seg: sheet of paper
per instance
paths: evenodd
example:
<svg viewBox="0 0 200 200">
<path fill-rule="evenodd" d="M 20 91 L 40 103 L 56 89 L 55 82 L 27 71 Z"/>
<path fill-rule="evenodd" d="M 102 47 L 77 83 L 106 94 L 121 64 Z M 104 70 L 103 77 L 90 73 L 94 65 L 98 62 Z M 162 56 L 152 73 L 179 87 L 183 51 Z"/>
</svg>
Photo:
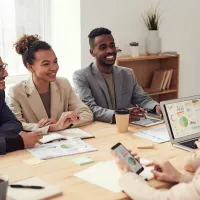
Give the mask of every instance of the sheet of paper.
<svg viewBox="0 0 200 200">
<path fill-rule="evenodd" d="M 62 141 L 45 144 L 40 145 L 33 148 L 27 150 L 30 152 L 39 159 L 50 159 L 56 157 L 64 156 L 82 153 L 94 151 L 98 150 L 97 149 L 87 144 L 83 141 L 80 139 L 73 139 L 75 140 L 66 141 Z"/>
<path fill-rule="evenodd" d="M 30 158 L 32 159 L 23 160 L 23 162 L 27 164 L 32 166 L 33 165 L 34 165 L 45 162 L 45 160 L 40 160 L 36 158 Z"/>
<path fill-rule="evenodd" d="M 75 174 L 75 176 L 91 183 L 99 186 L 109 190 L 113 192 L 120 192 L 122 191 L 119 185 L 119 181 L 121 174 L 118 168 L 115 163 L 115 161 L 109 161 L 107 162 L 101 162 L 85 170 Z"/>
<path fill-rule="evenodd" d="M 91 135 L 91 134 L 84 131 L 78 128 L 70 128 L 72 129 L 67 129 L 60 131 L 58 131 L 58 133 L 66 137 L 68 140 L 76 138 L 84 138 L 95 137 Z"/>
<path fill-rule="evenodd" d="M 113 192 L 120 192 L 122 191 L 119 185 L 119 180 L 121 176 L 121 173 L 114 160 L 113 161 L 101 162 L 87 169 L 82 171 L 75 174 L 73 175 L 75 176 L 91 183 L 99 186 L 109 190 Z M 143 179 L 147 178 L 148 180 L 152 179 L 153 175 L 151 171 L 152 168 L 148 167 L 144 167 L 144 171 L 140 174 L 145 178 Z"/>
<path fill-rule="evenodd" d="M 66 138 L 62 136 L 62 135 L 55 132 L 51 132 L 53 133 L 50 133 L 46 135 L 44 135 L 42 139 L 39 140 L 40 142 L 44 144 L 45 143 L 46 143 L 57 140 L 66 139 Z"/>
<path fill-rule="evenodd" d="M 132 134 L 135 136 L 142 137 L 142 138 L 150 140 L 154 142 L 159 143 L 166 142 L 170 140 L 166 126 L 161 126 L 163 127 L 156 128 L 149 130 L 141 132 L 136 133 Z"/>
</svg>

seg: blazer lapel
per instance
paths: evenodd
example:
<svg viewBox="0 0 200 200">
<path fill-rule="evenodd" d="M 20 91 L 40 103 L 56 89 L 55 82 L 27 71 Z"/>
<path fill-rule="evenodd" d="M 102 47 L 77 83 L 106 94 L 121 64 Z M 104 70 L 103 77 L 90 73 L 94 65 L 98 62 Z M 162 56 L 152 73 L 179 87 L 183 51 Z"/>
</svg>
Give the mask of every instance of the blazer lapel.
<svg viewBox="0 0 200 200">
<path fill-rule="evenodd" d="M 51 110 L 50 108 L 51 116 L 52 118 L 57 119 L 58 113 L 59 113 L 60 97 L 60 90 L 56 83 L 57 82 L 51 82 Z"/>
<path fill-rule="evenodd" d="M 116 108 L 118 108 L 119 110 L 120 106 L 122 92 L 122 89 L 123 79 L 119 69 L 118 70 L 117 66 L 113 66 L 113 74 L 114 80 L 115 90 L 116 104 Z"/>
<path fill-rule="evenodd" d="M 38 119 L 39 120 L 41 120 L 43 118 L 48 118 L 48 116 L 44 107 L 43 103 L 37 90 L 35 87 L 34 83 L 33 82 L 32 77 L 30 77 L 26 83 L 26 87 L 27 99 L 30 106 L 32 110 Z"/>
<path fill-rule="evenodd" d="M 110 109 L 112 109 L 112 106 L 110 97 L 107 86 L 103 77 L 103 76 L 96 65 L 94 64 L 92 64 L 92 73 L 94 74 L 94 78 L 95 80 L 99 85 L 103 91 L 105 95 L 107 102 L 109 110 Z"/>
</svg>

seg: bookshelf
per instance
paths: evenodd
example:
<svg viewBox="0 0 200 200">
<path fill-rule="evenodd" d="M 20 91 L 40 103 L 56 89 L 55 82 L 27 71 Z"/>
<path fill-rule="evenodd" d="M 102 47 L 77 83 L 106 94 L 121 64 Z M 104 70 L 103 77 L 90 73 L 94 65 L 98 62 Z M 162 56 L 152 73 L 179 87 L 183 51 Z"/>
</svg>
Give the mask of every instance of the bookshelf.
<svg viewBox="0 0 200 200">
<path fill-rule="evenodd" d="M 178 54 L 174 56 L 162 55 L 144 56 L 134 57 L 120 57 L 116 59 L 116 65 L 133 69 L 134 72 L 136 76 L 138 82 L 143 88 L 146 92 L 146 88 L 149 88 L 151 84 L 153 76 L 154 71 L 160 69 L 173 69 L 173 73 L 171 82 L 169 90 L 165 90 L 157 92 L 147 92 L 153 99 L 159 102 L 165 100 L 173 99 L 178 98 L 179 86 L 179 54 Z"/>
</svg>

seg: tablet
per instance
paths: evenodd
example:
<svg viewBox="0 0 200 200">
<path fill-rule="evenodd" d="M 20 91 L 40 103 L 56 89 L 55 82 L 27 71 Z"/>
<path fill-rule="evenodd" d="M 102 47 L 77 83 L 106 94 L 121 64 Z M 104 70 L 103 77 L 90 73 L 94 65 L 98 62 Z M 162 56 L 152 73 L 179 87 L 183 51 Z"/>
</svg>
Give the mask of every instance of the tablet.
<svg viewBox="0 0 200 200">
<path fill-rule="evenodd" d="M 132 121 L 131 123 L 133 124 L 147 127 L 159 124 L 164 123 L 164 120 L 160 119 L 152 118 L 148 116 L 146 117 L 148 118 L 140 118 L 140 120 L 138 121 Z"/>
</svg>

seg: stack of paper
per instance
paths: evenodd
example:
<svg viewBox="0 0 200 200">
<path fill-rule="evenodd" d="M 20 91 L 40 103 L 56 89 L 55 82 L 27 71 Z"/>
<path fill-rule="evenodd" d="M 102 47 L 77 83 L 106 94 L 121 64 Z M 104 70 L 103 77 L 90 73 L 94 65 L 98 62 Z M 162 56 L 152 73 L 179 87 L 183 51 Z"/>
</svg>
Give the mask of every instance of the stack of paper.
<svg viewBox="0 0 200 200">
<path fill-rule="evenodd" d="M 27 150 L 30 152 L 35 156 L 40 159 L 48 159 L 56 157 L 64 156 L 82 153 L 94 151 L 98 150 L 97 149 L 87 144 L 83 141 L 80 139 L 76 139 L 68 141 L 63 141 L 46 144 L 43 144 Z"/>
<path fill-rule="evenodd" d="M 170 140 L 166 126 L 164 126 L 162 127 L 153 129 L 141 132 L 135 133 L 132 134 L 132 135 L 140 137 L 145 139 L 150 140 L 154 142 L 160 143 L 169 141 Z"/>
<path fill-rule="evenodd" d="M 99 186 L 109 190 L 113 192 L 120 192 L 122 191 L 119 185 L 119 180 L 121 176 L 121 173 L 115 162 L 116 161 L 109 161 L 105 162 L 101 162 L 87 169 L 75 174 L 74 176 L 75 176 L 91 183 Z M 152 167 L 147 167 L 143 166 L 144 168 L 143 172 L 140 175 L 146 179 L 146 178 L 149 180 L 153 178 L 153 174 L 151 173 Z"/>
</svg>

